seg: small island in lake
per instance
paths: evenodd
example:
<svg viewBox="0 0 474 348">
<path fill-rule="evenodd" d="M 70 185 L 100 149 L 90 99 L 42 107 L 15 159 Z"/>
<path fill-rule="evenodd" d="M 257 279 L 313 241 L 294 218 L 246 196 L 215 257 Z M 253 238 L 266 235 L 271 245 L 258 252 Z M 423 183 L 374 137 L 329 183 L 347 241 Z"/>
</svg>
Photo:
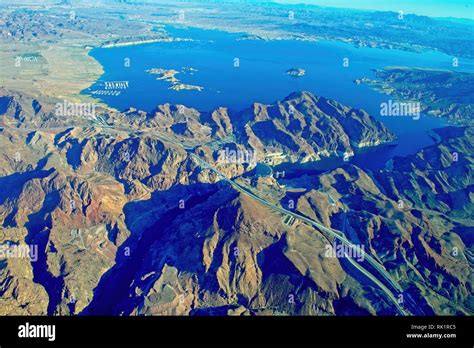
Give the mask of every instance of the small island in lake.
<svg viewBox="0 0 474 348">
<path fill-rule="evenodd" d="M 174 91 L 189 90 L 202 91 L 205 87 L 200 86 L 181 83 L 181 81 L 175 76 L 181 72 L 173 69 L 169 69 L 153 68 L 145 71 L 148 73 L 154 75 L 158 75 L 157 80 L 162 80 L 166 81 L 170 83 L 169 89 L 176 90 Z M 198 70 L 191 68 L 183 68 L 182 72 L 188 72 L 192 71 L 193 72 Z"/>
</svg>

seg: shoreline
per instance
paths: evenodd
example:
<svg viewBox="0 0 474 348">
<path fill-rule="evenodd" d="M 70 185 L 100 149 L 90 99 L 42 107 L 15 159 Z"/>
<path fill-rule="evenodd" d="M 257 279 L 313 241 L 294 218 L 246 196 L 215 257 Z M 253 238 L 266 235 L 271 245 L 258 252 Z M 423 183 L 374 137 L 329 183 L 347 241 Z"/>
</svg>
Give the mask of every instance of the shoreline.
<svg viewBox="0 0 474 348">
<path fill-rule="evenodd" d="M 67 45 L 51 45 L 46 47 L 34 44 L 29 44 L 20 46 L 16 45 L 17 51 L 12 50 L 11 53 L 4 54 L 0 57 L 5 61 L 9 60 L 14 61 L 14 56 L 31 52 L 38 52 L 44 61 L 42 64 L 26 63 L 24 70 L 18 70 L 10 69 L 5 65 L 1 71 L 3 84 L 12 90 L 29 95 L 37 99 L 41 98 L 61 100 L 67 99 L 73 102 L 90 102 L 91 98 L 87 95 L 81 94 L 81 91 L 89 87 L 97 81 L 104 73 L 104 67 L 95 59 L 89 54 L 92 49 L 77 45 L 69 41 Z M 32 80 L 30 75 L 35 73 L 36 77 Z M 4 47 L 8 51 L 8 45 Z M 97 99 L 95 103 L 100 103 Z"/>
</svg>

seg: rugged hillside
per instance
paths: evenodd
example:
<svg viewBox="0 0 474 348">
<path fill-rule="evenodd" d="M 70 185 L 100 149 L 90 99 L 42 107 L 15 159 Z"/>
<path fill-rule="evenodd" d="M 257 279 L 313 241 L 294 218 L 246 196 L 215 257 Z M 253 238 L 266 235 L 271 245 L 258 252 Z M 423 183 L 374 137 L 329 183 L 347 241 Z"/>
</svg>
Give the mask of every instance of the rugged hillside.
<svg viewBox="0 0 474 348">
<path fill-rule="evenodd" d="M 415 69 L 402 67 L 391 67 L 386 69 L 376 70 L 376 80 L 365 79 L 356 80 L 356 83 L 367 83 L 375 88 L 384 92 L 400 100 L 407 100 L 420 102 L 422 112 L 435 116 L 448 118 L 451 122 L 465 125 L 468 124 L 472 125 L 474 110 L 474 81 L 472 73 L 460 72 L 450 70 Z"/>
<path fill-rule="evenodd" d="M 96 290 L 98 294 L 85 313 L 127 313 L 152 315 L 165 314 L 310 314 L 314 315 L 335 314 L 343 310 L 342 301 L 357 313 L 393 313 L 383 299 L 359 284 L 345 272 L 336 258 L 325 257 L 326 246 L 330 243 L 319 231 L 299 223 L 289 227 L 283 223 L 283 216 L 224 186 L 205 194 L 200 200 L 191 202 L 185 210 L 163 214 L 154 226 L 143 233 L 143 240 L 133 245 L 131 258 L 119 263 L 104 277 Z M 166 200 L 172 197 L 172 193 L 160 193 L 161 199 Z M 126 281 L 120 281 L 119 274 L 128 274 Z M 109 291 L 115 289 L 112 298 Z"/>
<path fill-rule="evenodd" d="M 341 156 L 354 153 L 354 149 L 364 147 L 377 145 L 394 140 L 393 134 L 380 123 L 361 110 L 354 109 L 343 105 L 335 101 L 315 96 L 308 92 L 301 92 L 290 95 L 282 102 L 271 105 L 254 104 L 251 108 L 232 116 L 236 138 L 245 143 L 249 143 L 252 148 L 265 156 L 276 152 L 284 154 L 282 161 L 301 162 L 315 160 L 333 155 Z"/>
<path fill-rule="evenodd" d="M 220 144 L 219 149 L 225 148 L 246 150 L 254 153 L 258 161 L 269 161 L 273 163 L 319 160 L 323 157 L 335 156 L 351 156 L 356 149 L 393 141 L 395 137 L 385 126 L 362 110 L 347 107 L 335 101 L 315 96 L 308 92 L 300 92 L 289 95 L 285 100 L 271 105 L 255 104 L 241 112 L 232 112 L 225 108 L 219 108 L 209 113 L 201 113 L 194 109 L 179 106 L 161 105 L 149 114 L 133 109 L 120 116 L 120 122 L 130 123 L 135 127 L 147 127 L 180 139 L 184 138 L 197 144 L 210 143 L 217 140 Z M 214 151 L 214 158 L 218 157 L 218 151 Z"/>
<path fill-rule="evenodd" d="M 473 242 L 472 238 L 474 201 L 473 190 L 473 152 L 474 140 L 472 128 L 449 128 L 437 130 L 441 143 L 422 150 L 415 155 L 404 158 L 396 158 L 387 169 L 374 174 L 366 173 L 355 166 L 346 166 L 320 176 L 316 181 L 317 190 L 310 190 L 302 193 L 298 200 L 298 210 L 326 224 L 345 231 L 352 241 L 365 245 L 367 250 L 372 251 L 391 273 L 407 290 L 407 294 L 418 302 L 425 314 L 470 314 L 474 312 L 473 301 Z M 327 203 L 327 193 L 337 202 L 332 206 Z"/>
<path fill-rule="evenodd" d="M 133 109 L 123 113 L 101 110 L 95 119 L 79 118 L 76 126 L 64 127 L 56 120 L 46 123 L 55 107 L 34 102 L 31 98 L 4 93 L 0 118 L 0 174 L 0 225 L 2 245 L 10 242 L 38 246 L 37 260 L 7 259 L 1 261 L 0 288 L 3 314 L 210 314 L 396 314 L 394 308 L 377 286 L 366 280 L 346 260 L 326 255 L 327 248 L 335 242 L 317 229 L 274 210 L 237 191 L 194 157 L 198 157 L 278 206 L 291 197 L 296 199 L 294 209 L 315 220 L 344 231 L 353 242 L 362 245 L 377 257 L 413 298 L 425 303 L 423 311 L 444 314 L 472 312 L 471 247 L 467 232 L 471 225 L 472 131 L 455 129 L 439 131 L 440 145 L 425 149 L 416 156 L 394 160 L 392 169 L 371 175 L 355 167 L 345 167 L 321 176 L 312 190 L 290 190 L 271 178 L 252 181 L 250 171 L 255 164 L 219 160 L 218 154 L 225 148 L 256 151 L 258 162 L 279 151 L 285 154 L 278 160 L 307 160 L 346 152 L 393 139 L 389 131 L 365 113 L 307 93 L 297 93 L 274 105 L 257 104 L 235 115 L 222 108 L 206 114 L 180 106 L 162 105 L 150 114 Z M 458 161 L 450 163 L 448 154 L 458 151 Z M 457 260 L 449 257 L 453 247 L 457 247 Z M 331 192 L 334 202 L 328 200 L 327 192 Z"/>
<path fill-rule="evenodd" d="M 281 313 L 302 314 L 383 313 L 387 309 L 375 308 L 374 289 L 360 288 L 337 260 L 325 257 L 324 248 L 328 241 L 318 231 L 298 222 L 290 227 L 282 223 L 282 216 L 252 202 L 246 197 L 221 190 L 199 205 L 187 211 L 184 216 L 177 216 L 152 245 L 150 253 L 142 268 L 142 277 L 135 278 L 128 292 L 135 295 L 134 314 L 160 314 L 215 313 L 232 314 Z M 396 159 L 391 167 L 373 175 L 353 166 L 346 166 L 318 177 L 317 189 L 301 192 L 295 208 L 305 215 L 342 231 L 354 242 L 365 246 L 406 289 L 402 301 L 415 301 L 423 314 L 472 314 L 474 310 L 472 303 L 473 282 L 472 275 L 472 213 L 473 209 L 472 180 L 474 139 L 471 129 L 447 128 L 438 131 L 440 144 L 424 149 L 414 156 Z M 294 306 L 286 300 L 296 293 Z M 458 161 L 452 161 L 454 152 L 459 154 Z M 329 204 L 328 193 L 335 200 L 334 204 Z"/>
</svg>

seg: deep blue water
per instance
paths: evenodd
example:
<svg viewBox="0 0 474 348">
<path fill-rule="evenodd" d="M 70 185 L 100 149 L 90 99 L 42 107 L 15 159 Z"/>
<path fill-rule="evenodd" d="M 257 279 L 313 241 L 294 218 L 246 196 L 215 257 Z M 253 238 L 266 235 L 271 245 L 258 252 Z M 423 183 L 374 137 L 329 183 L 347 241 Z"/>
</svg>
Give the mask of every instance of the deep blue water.
<svg viewBox="0 0 474 348">
<path fill-rule="evenodd" d="M 373 167 L 376 162 L 378 166 L 394 156 L 415 153 L 418 149 L 434 143 L 427 131 L 444 125 L 444 121 L 423 115 L 419 121 L 408 117 L 379 117 L 380 103 L 388 101 L 389 97 L 376 91 L 366 85 L 356 85 L 352 80 L 364 77 L 374 78 L 373 70 L 391 66 L 401 66 L 446 69 L 452 69 L 452 57 L 438 52 L 419 53 L 371 48 L 356 48 L 349 44 L 337 42 L 311 42 L 291 40 L 271 41 L 237 40 L 243 35 L 214 30 L 166 27 L 172 37 L 190 38 L 195 41 L 144 44 L 135 46 L 93 49 L 90 54 L 104 66 L 104 74 L 91 88 L 82 92 L 88 94 L 95 90 L 104 88 L 104 81 L 129 81 L 129 88 L 122 91 L 120 96 L 100 96 L 102 100 L 111 106 L 123 110 L 131 106 L 148 111 L 162 103 L 182 104 L 203 111 L 208 111 L 221 105 L 236 110 L 244 109 L 254 102 L 271 103 L 284 98 L 294 91 L 306 90 L 351 106 L 364 109 L 380 120 L 398 136 L 398 146 L 382 148 L 371 154 L 355 158 L 361 166 Z M 170 91 L 168 82 L 156 80 L 156 75 L 147 74 L 146 69 L 159 68 L 180 70 L 184 67 L 190 67 L 198 70 L 192 74 L 183 72 L 176 76 L 184 83 L 203 86 L 204 91 Z M 296 66 L 306 70 L 305 77 L 295 78 L 287 75 L 286 70 Z M 459 70 L 474 72 L 474 61 L 461 59 Z M 349 67 L 343 67 L 343 61 L 345 57 L 349 58 Z M 239 58 L 240 66 L 234 67 L 234 58 Z M 130 68 L 123 65 L 127 57 L 130 61 Z"/>
</svg>

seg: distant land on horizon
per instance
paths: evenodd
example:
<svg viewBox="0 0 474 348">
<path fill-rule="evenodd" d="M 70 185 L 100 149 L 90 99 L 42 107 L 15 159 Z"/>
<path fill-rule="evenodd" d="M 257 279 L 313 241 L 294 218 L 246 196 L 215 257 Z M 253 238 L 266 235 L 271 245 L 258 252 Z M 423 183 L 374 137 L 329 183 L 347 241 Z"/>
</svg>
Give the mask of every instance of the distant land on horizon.
<svg viewBox="0 0 474 348">
<path fill-rule="evenodd" d="M 386 0 L 375 1 L 373 0 L 361 0 L 357 1 L 345 0 L 275 0 L 274 2 L 285 4 L 306 4 L 330 7 L 345 8 L 365 10 L 392 11 L 396 12 L 401 11 L 407 14 L 411 14 L 422 15 L 432 17 L 448 17 L 474 20 L 474 7 L 472 1 L 468 0 L 417 0 L 419 1 L 403 0 L 394 1 Z"/>
<path fill-rule="evenodd" d="M 321 6 L 333 8 L 339 8 L 365 10 L 374 11 L 392 11 L 397 12 L 402 11 L 407 14 L 412 14 L 433 17 L 474 20 L 474 7 L 472 1 L 468 0 L 420 0 L 416 1 L 408 0 L 397 0 L 399 1 L 383 0 L 378 1 L 372 0 L 360 0 L 356 1 L 348 0 L 262 0 L 254 2 L 259 3 L 271 2 L 292 5 L 299 5 L 304 4 Z M 131 4 L 138 3 L 153 3 L 158 4 L 168 2 L 164 0 L 146 0 L 142 1 L 136 0 L 129 0 L 125 1 L 117 0 L 72 0 L 71 4 L 78 3 L 85 4 L 89 3 L 96 4 L 110 4 L 123 2 Z M 53 5 L 61 2 L 54 0 L 27 0 L 23 1 L 13 0 L 0 0 L 0 4 L 5 5 Z M 215 0 L 216 4 L 223 1 Z M 202 0 L 196 0 L 197 3 Z M 228 0 L 227 0 L 224 2 L 232 2 Z"/>
</svg>

